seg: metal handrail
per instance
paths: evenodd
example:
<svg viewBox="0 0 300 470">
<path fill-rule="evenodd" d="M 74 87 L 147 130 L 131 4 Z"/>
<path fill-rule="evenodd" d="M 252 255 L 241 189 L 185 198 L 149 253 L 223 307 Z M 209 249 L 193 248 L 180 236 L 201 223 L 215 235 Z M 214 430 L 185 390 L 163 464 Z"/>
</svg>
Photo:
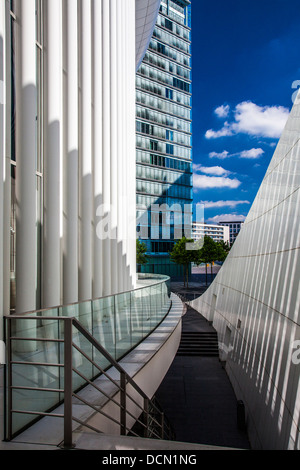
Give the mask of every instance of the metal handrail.
<svg viewBox="0 0 300 470">
<path fill-rule="evenodd" d="M 109 294 L 101 297 L 91 298 L 85 300 L 80 302 L 71 302 L 73 303 L 55 305 L 51 307 L 37 310 L 32 310 L 20 313 L 15 313 L 9 316 L 12 316 L 24 319 L 27 318 L 23 315 L 29 315 L 33 314 L 46 312 L 50 310 L 54 310 L 65 309 L 71 307 L 77 306 L 91 302 L 94 302 L 114 297 L 122 296 L 123 295 L 138 292 L 146 288 L 153 287 L 164 284 L 171 279 L 167 276 L 161 275 L 161 279 L 156 274 L 152 279 L 156 281 L 148 285 L 143 285 L 131 290 L 127 290 L 120 292 L 116 294 Z M 56 317 L 52 316 L 47 319 L 53 319 Z M 151 278 L 151 276 L 147 274 L 147 276 Z M 64 318 L 63 314 L 60 318 Z M 138 280 L 143 280 L 143 277 Z M 48 317 L 43 317 L 44 320 Z"/>
<path fill-rule="evenodd" d="M 8 383 L 8 440 L 12 440 L 12 413 L 20 413 L 42 417 L 49 416 L 63 418 L 64 422 L 64 447 L 71 448 L 73 444 L 73 436 L 72 421 L 99 433 L 103 432 L 87 422 L 83 422 L 78 418 L 74 417 L 72 411 L 72 401 L 73 397 L 81 401 L 86 405 L 90 407 L 93 412 L 99 413 L 119 425 L 121 435 L 125 435 L 129 432 L 136 435 L 127 425 L 127 415 L 142 426 L 144 437 L 153 437 L 159 439 L 166 438 L 166 429 L 170 429 L 170 425 L 165 418 L 164 414 L 154 400 L 151 400 L 132 378 L 110 354 L 76 318 L 63 316 L 59 317 L 27 316 L 12 315 L 5 318 L 8 323 L 8 367 L 7 371 Z M 64 368 L 64 388 L 47 388 L 23 386 L 12 386 L 12 364 L 24 364 L 60 367 Z M 34 341 L 49 341 L 64 344 L 64 361 L 55 364 L 42 362 L 14 361 L 12 357 L 11 340 Z M 63 414 L 52 412 L 48 412 L 12 409 L 12 393 L 13 389 L 24 390 L 64 392 L 64 410 Z M 19 337 L 11 334 L 11 320 L 16 318 L 24 320 L 58 320 L 64 322 L 64 339 Z M 120 414 L 118 420 L 108 414 L 100 408 L 90 403 L 73 391 L 72 383 L 73 379 L 73 372 L 79 375 L 85 383 L 91 385 L 110 401 L 120 408 Z M 120 398 L 116 400 L 116 394 L 112 398 L 92 381 L 86 377 L 73 366 L 73 352 L 74 348 L 80 353 L 107 378 L 115 385 Z M 120 384 L 115 380 L 104 370 L 77 345 L 73 341 L 73 327 L 77 330 L 108 362 L 120 375 Z M 140 417 L 134 416 L 127 408 L 127 399 L 132 401 L 140 412 Z M 131 386 L 136 393 L 141 397 L 143 405 L 136 401 L 128 392 L 127 385 Z M 158 418 L 153 417 L 153 411 Z"/>
</svg>

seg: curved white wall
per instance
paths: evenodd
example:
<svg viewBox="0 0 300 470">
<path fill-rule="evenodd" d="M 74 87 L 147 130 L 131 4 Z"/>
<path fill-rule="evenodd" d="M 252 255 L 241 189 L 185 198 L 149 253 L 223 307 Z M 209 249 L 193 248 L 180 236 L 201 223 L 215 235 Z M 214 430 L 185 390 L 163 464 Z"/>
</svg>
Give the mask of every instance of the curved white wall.
<svg viewBox="0 0 300 470">
<path fill-rule="evenodd" d="M 226 369 L 238 398 L 244 401 L 246 409 L 249 437 L 254 448 L 271 449 L 300 449 L 299 430 L 300 408 L 300 383 L 299 344 L 294 342 L 300 339 L 300 291 L 299 287 L 300 273 L 300 258 L 299 254 L 300 238 L 299 224 L 300 216 L 300 196 L 299 192 L 300 172 L 300 105 L 296 101 L 253 205 L 242 229 L 227 259 L 212 285 L 202 296 L 191 303 L 193 307 L 210 320 L 218 331 L 221 351 L 221 358 L 226 361 Z"/>
<path fill-rule="evenodd" d="M 142 61 L 146 51 L 149 45 L 155 25 L 157 18 L 160 4 L 161 0 L 136 0 L 136 71 L 138 68 Z"/>
</svg>

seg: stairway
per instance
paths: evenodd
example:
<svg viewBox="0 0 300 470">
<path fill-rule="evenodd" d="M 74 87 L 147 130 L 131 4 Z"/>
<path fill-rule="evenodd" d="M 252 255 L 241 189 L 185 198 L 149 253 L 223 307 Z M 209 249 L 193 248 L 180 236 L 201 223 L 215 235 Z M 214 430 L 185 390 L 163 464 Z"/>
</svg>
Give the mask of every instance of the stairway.
<svg viewBox="0 0 300 470">
<path fill-rule="evenodd" d="M 178 356 L 194 356 L 215 357 L 219 357 L 218 341 L 217 332 L 213 331 L 182 331 L 181 341 L 177 353 Z"/>
</svg>

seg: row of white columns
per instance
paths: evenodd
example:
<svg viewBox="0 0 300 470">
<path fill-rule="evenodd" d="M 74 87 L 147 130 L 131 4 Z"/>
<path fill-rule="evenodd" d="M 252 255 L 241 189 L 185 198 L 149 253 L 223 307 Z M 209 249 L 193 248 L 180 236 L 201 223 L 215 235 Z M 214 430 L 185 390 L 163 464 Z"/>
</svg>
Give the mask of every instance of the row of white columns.
<svg viewBox="0 0 300 470">
<path fill-rule="evenodd" d="M 6 123 L 5 108 L 5 97 L 6 93 L 5 86 L 6 63 L 5 38 L 6 23 L 5 12 L 5 3 L 1 1 L 0 6 L 0 222 L 4 217 L 4 200 L 5 172 L 6 149 L 5 134 Z M 3 274 L 4 264 L 4 227 L 1 225 L 0 236 L 0 308 L 3 308 L 4 300 L 4 278 Z M 2 322 L 0 322 L 0 338 L 3 338 L 2 326 Z"/>
<path fill-rule="evenodd" d="M 10 158 L 11 150 L 10 127 L 11 105 L 9 97 L 11 92 L 10 82 L 11 70 L 11 63 L 8 59 L 9 55 L 11 39 L 8 35 L 8 26 L 10 21 L 9 6 L 9 0 L 0 3 L 0 81 L 1 85 L 0 102 L 0 215 L 0 293 L 0 320 L 3 312 L 8 312 L 10 307 L 10 240 L 11 234 L 10 230 L 11 192 L 11 175 Z M 3 322 L 0 321 L 0 338 L 2 338 L 2 332 Z"/>
<path fill-rule="evenodd" d="M 34 310 L 36 303 L 36 260 L 37 256 L 36 237 L 36 128 L 37 101 L 36 84 L 35 0 L 29 0 L 25 2 L 16 2 L 16 12 L 17 20 L 15 44 L 16 64 L 15 82 L 16 96 L 16 162 L 17 166 L 16 173 L 16 265 L 16 284 L 18 292 L 16 300 L 16 312 Z"/>
<path fill-rule="evenodd" d="M 92 299 L 131 289 L 135 286 L 136 259 L 135 254 L 135 0 L 44 0 L 43 89 L 43 194 L 42 201 L 37 200 L 36 173 L 37 59 L 35 29 L 35 0 L 17 2 L 16 18 L 16 170 L 17 223 L 16 236 L 16 309 L 18 313 L 36 309 L 37 259 L 41 260 L 41 295 L 43 308 Z M 37 205 L 42 203 L 42 252 L 38 252 L 36 240 Z M 10 34 L 0 11 L 0 36 L 3 51 Z M 3 117 L 5 113 L 2 105 L 0 113 L 0 132 L 9 133 L 10 122 L 7 126 Z M 1 143 L 1 161 L 5 162 L 5 148 Z M 0 234 L 0 264 L 4 244 Z M 0 5 L 7 15 L 9 2 Z M 10 59 L 0 57 L 2 68 Z M 3 184 L 0 189 L 1 211 L 4 207 L 2 199 Z M 100 239 L 105 236 L 101 227 L 109 232 L 106 239 Z"/>
</svg>

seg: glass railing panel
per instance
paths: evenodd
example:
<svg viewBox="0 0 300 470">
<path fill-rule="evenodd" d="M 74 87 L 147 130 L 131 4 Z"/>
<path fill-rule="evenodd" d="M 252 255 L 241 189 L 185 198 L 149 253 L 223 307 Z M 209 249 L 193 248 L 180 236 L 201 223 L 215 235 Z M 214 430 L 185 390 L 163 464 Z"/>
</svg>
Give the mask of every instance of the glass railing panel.
<svg viewBox="0 0 300 470">
<path fill-rule="evenodd" d="M 157 322 L 157 285 L 152 285 L 154 286 L 149 287 L 150 293 L 149 299 L 150 303 L 150 331 L 151 331 L 156 328 Z"/>
<path fill-rule="evenodd" d="M 57 308 L 31 314 L 32 319 L 11 319 L 11 333 L 13 338 L 11 341 L 11 359 L 12 409 L 22 411 L 45 412 L 61 401 L 62 394 L 55 390 L 62 389 L 59 365 L 61 360 L 59 343 L 52 341 L 59 339 L 59 324 L 56 318 L 50 320 L 46 319 L 35 319 L 35 316 L 54 317 L 58 315 Z M 13 427 L 13 432 L 16 432 L 32 420 L 32 415 L 20 413 L 13 413 L 12 419 Z"/>
<path fill-rule="evenodd" d="M 152 290 L 151 285 L 150 287 L 144 288 L 142 290 L 142 295 L 143 311 L 142 316 L 143 314 L 143 336 L 146 337 L 151 331 L 153 329 L 151 317 L 152 316 L 151 303 L 151 296 Z"/>
<path fill-rule="evenodd" d="M 92 334 L 101 346 L 115 359 L 116 355 L 115 336 L 115 315 L 114 296 L 110 297 L 102 298 L 92 302 L 93 314 L 93 323 Z M 102 369 L 106 369 L 109 365 L 109 361 L 103 357 L 103 356 L 99 351 L 95 350 L 94 353 L 94 359 Z M 96 369 L 96 375 L 98 372 Z"/>
<path fill-rule="evenodd" d="M 160 311 L 159 316 L 160 314 L 159 322 L 162 321 L 165 316 L 168 313 L 171 303 L 170 295 L 171 296 L 170 286 L 167 282 L 161 284 L 161 302 Z"/>
<path fill-rule="evenodd" d="M 15 410 L 22 410 L 22 413 L 18 412 L 12 412 L 12 432 L 13 434 L 17 433 L 30 424 L 40 416 L 31 414 L 33 412 L 41 413 L 49 411 L 54 407 L 58 405 L 61 400 L 61 394 L 57 392 L 33 390 L 34 391 L 13 389 L 12 392 L 12 402 Z M 24 411 L 32 412 L 29 414 L 25 414 Z M 36 369 L 36 373 L 38 373 L 39 369 Z M 59 375 L 57 371 L 55 375 Z M 40 371 L 43 372 L 40 367 Z"/>
<path fill-rule="evenodd" d="M 143 328 L 143 302 L 142 289 L 140 289 L 131 292 L 131 320 L 132 342 L 133 347 L 142 341 L 144 333 Z"/>
<path fill-rule="evenodd" d="M 91 358 L 93 361 L 93 347 L 89 341 L 74 327 L 72 328 L 73 336 L 73 342 L 77 348 L 73 347 L 72 357 L 73 361 L 72 363 L 73 367 L 77 372 L 73 371 L 72 380 L 73 381 L 72 385 L 73 391 L 77 390 L 85 384 L 86 382 L 85 378 L 89 380 L 93 379 L 94 375 L 94 368 L 90 360 Z"/>
<path fill-rule="evenodd" d="M 131 321 L 131 296 L 130 292 L 126 293 L 115 295 L 115 321 L 116 343 L 116 358 L 118 359 L 122 357 L 128 351 L 132 348 Z"/>
<path fill-rule="evenodd" d="M 151 333 L 167 314 L 170 306 L 170 278 L 146 275 L 142 279 L 142 287 L 130 292 L 86 302 L 25 314 L 33 318 L 28 320 L 21 317 L 10 319 L 11 333 L 11 351 L 12 409 L 23 411 L 47 412 L 63 401 L 63 392 L 58 391 L 64 389 L 64 368 L 60 366 L 64 364 L 64 343 L 54 341 L 64 339 L 64 317 L 76 318 L 110 355 L 117 360 L 122 357 Z M 94 378 L 101 372 L 84 356 L 87 356 L 104 370 L 110 366 L 109 361 L 73 326 L 73 343 L 80 349 L 73 348 L 73 366 L 85 377 L 89 380 Z M 13 433 L 15 433 L 35 419 L 36 415 L 28 415 L 14 412 L 12 416 Z M 73 373 L 73 390 L 77 390 L 84 385 L 85 380 L 77 374 Z"/>
<path fill-rule="evenodd" d="M 163 293 L 163 283 L 156 285 L 157 292 L 156 293 L 157 316 L 156 314 L 156 324 L 159 324 L 165 315 L 164 311 L 163 313 L 165 301 Z"/>
<path fill-rule="evenodd" d="M 84 376 L 89 380 L 93 378 L 94 374 L 93 366 L 89 358 L 93 360 L 93 348 L 90 342 L 73 326 L 72 331 L 72 341 L 77 348 L 73 347 L 73 367 L 80 373 L 73 372 L 72 382 L 73 390 L 77 390 L 85 384 Z M 92 301 L 86 301 L 79 304 L 73 304 L 66 306 L 60 308 L 60 315 L 77 319 L 82 325 L 86 329 L 92 334 Z M 62 373 L 65 371 L 62 368 Z M 62 352 L 62 358 L 63 356 L 63 350 Z M 82 374 L 82 378 L 80 374 Z M 63 338 L 63 331 L 62 336 Z"/>
</svg>

